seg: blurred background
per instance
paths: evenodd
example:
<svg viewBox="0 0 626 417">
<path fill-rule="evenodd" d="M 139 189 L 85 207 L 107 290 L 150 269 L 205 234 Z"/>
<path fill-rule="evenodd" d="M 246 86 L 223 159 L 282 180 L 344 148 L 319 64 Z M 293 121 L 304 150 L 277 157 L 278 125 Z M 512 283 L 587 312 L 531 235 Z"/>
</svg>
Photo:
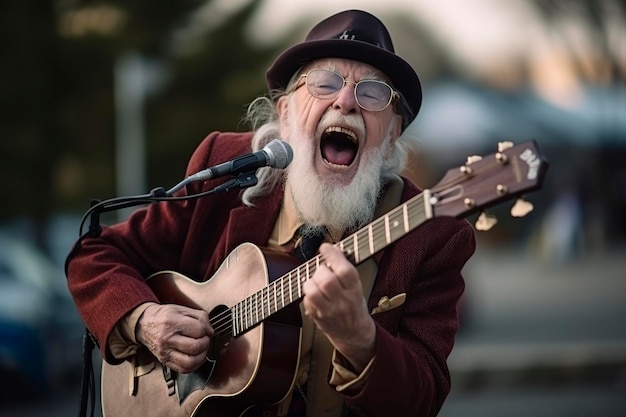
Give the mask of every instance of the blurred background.
<svg viewBox="0 0 626 417">
<path fill-rule="evenodd" d="M 3 0 L 0 4 L 0 136 L 0 172 L 4 191 L 0 214 L 0 407 L 12 416 L 74 416 L 78 409 L 82 326 L 66 290 L 62 265 L 72 242 L 78 237 L 79 221 L 92 200 L 147 192 L 158 185 L 169 188 L 182 180 L 190 153 L 210 130 L 248 130 L 241 120 L 248 103 L 265 92 L 264 72 L 282 49 L 301 40 L 316 21 L 346 8 L 363 8 L 379 16 L 390 29 L 397 52 L 413 65 L 423 82 L 424 100 L 420 114 L 406 132 L 420 144 L 406 174 L 424 187 L 434 186 L 447 170 L 463 164 L 468 155 L 495 153 L 498 142 L 536 140 L 551 165 L 542 191 L 525 196 L 536 209 L 525 218 L 510 218 L 509 203 L 489 210 L 500 221 L 490 232 L 478 232 L 479 250 L 466 267 L 467 290 L 461 304 L 461 329 L 450 363 L 454 387 L 440 415 L 446 417 L 477 416 L 625 416 L 626 408 L 626 194 L 626 0 L 391 0 L 381 1 L 205 0 L 167 1 Z M 105 215 L 103 222 L 114 222 L 128 213 Z"/>
</svg>

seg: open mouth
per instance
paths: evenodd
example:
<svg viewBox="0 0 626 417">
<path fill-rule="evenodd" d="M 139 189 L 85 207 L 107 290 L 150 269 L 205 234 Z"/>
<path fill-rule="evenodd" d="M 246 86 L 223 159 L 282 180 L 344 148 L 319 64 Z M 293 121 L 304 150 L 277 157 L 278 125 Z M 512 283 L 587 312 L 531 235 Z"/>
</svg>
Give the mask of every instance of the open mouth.
<svg viewBox="0 0 626 417">
<path fill-rule="evenodd" d="M 329 127 L 322 134 L 320 147 L 322 156 L 325 161 L 330 164 L 340 166 L 348 166 L 352 164 L 358 152 L 358 140 L 355 133 L 348 129 L 341 127 Z"/>
</svg>

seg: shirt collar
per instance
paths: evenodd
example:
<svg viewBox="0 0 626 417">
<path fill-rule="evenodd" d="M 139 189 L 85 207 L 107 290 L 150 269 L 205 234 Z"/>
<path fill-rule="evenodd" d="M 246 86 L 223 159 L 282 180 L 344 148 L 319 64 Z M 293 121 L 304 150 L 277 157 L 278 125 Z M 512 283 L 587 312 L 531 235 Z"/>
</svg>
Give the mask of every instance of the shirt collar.
<svg viewBox="0 0 626 417">
<path fill-rule="evenodd" d="M 297 212 L 287 185 L 285 191 L 285 193 L 280 211 L 276 223 L 276 241 L 279 246 L 285 245 L 293 239 L 300 228 L 303 224 L 298 217 Z"/>
</svg>

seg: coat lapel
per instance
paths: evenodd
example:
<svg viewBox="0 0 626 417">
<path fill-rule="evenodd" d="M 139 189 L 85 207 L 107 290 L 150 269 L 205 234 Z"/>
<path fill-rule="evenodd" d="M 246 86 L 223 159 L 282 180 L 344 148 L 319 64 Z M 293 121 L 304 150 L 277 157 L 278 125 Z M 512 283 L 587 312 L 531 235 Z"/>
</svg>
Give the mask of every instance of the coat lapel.
<svg viewBox="0 0 626 417">
<path fill-rule="evenodd" d="M 231 210 L 228 223 L 225 231 L 226 235 L 225 242 L 228 253 L 244 242 L 250 242 L 261 247 L 265 247 L 270 237 L 279 212 L 282 200 L 282 189 L 277 190 L 270 195 L 256 201 L 254 207 L 241 206 Z"/>
</svg>

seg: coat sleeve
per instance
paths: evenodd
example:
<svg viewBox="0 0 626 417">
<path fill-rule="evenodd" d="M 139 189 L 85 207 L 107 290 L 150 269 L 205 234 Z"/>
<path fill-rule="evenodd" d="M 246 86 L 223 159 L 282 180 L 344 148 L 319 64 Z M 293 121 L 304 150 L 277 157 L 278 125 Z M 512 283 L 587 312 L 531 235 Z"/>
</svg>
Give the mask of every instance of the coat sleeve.
<svg viewBox="0 0 626 417">
<path fill-rule="evenodd" d="M 381 416 L 435 416 L 439 411 L 450 389 L 450 376 L 446 362 L 453 346 L 458 324 L 456 305 L 464 290 L 462 268 L 475 250 L 475 240 L 473 228 L 467 221 L 448 218 L 442 218 L 430 221 L 395 245 L 392 250 L 386 252 L 381 260 L 378 276 L 369 301 L 370 310 L 376 306 L 379 299 L 384 296 L 391 297 L 403 293 L 407 295 L 405 303 L 400 307 L 373 315 L 377 328 L 376 353 L 364 387 L 358 394 L 344 397 L 353 415 Z"/>
<path fill-rule="evenodd" d="M 188 245 L 188 234 L 193 221 L 197 200 L 179 202 L 155 203 L 135 211 L 127 221 L 109 227 L 105 226 L 98 237 L 87 237 L 78 241 L 68 256 L 66 267 L 68 286 L 80 314 L 86 326 L 95 337 L 105 360 L 114 361 L 106 342 L 110 333 L 118 321 L 140 304 L 150 301 L 157 302 L 156 296 L 145 282 L 145 278 L 158 271 L 167 269 L 180 270 L 181 255 Z M 225 160 L 229 155 L 213 151 L 220 134 L 213 133 L 200 144 L 193 154 L 187 166 L 187 175 L 197 172 L 218 161 Z M 194 184 L 188 189 L 194 192 L 202 191 L 204 184 Z M 184 195 L 188 190 L 182 190 L 176 195 Z M 235 145 L 233 152 L 240 151 Z"/>
</svg>

